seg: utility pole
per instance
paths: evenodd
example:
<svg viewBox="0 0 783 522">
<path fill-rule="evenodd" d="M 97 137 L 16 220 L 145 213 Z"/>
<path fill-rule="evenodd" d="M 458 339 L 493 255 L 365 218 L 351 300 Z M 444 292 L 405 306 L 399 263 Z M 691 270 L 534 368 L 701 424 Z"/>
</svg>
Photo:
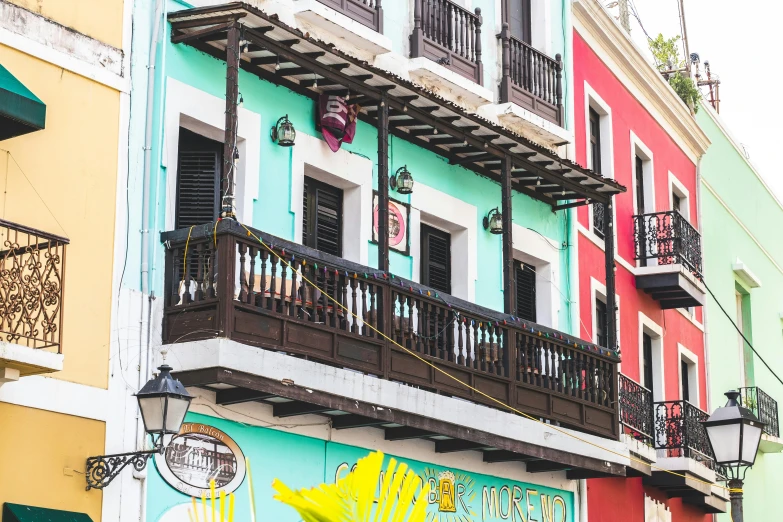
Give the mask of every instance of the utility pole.
<svg viewBox="0 0 783 522">
<path fill-rule="evenodd" d="M 691 65 L 686 23 L 684 7 L 684 0 L 678 0 L 679 7 L 680 13 L 680 17 L 681 29 L 684 47 L 686 68 L 689 77 L 691 77 Z"/>
</svg>

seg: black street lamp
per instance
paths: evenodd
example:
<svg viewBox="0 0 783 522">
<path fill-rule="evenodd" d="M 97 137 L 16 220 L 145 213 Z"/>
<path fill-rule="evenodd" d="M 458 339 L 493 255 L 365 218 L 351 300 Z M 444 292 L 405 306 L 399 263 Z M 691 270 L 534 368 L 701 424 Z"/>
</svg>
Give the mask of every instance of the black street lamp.
<svg viewBox="0 0 783 522">
<path fill-rule="evenodd" d="M 400 194 L 411 194 L 413 188 L 414 182 L 412 174 L 408 170 L 406 165 L 397 170 L 395 174 L 390 179 L 390 188 L 397 191 Z"/>
<path fill-rule="evenodd" d="M 180 381 L 173 378 L 170 374 L 172 368 L 164 363 L 158 368 L 160 372 L 157 377 L 147 382 L 136 395 L 146 431 L 152 438 L 155 449 L 136 452 L 93 457 L 87 458 L 86 469 L 87 490 L 105 488 L 129 463 L 138 471 L 144 470 L 149 456 L 165 451 L 163 440 L 165 435 L 175 435 L 179 432 L 192 398 Z"/>
<path fill-rule="evenodd" d="M 295 144 L 296 132 L 293 123 L 288 119 L 288 115 L 285 115 L 278 120 L 275 126 L 271 128 L 271 137 L 272 141 L 283 147 L 290 147 Z"/>
<path fill-rule="evenodd" d="M 483 226 L 485 230 L 489 230 L 490 233 L 498 235 L 503 233 L 503 217 L 498 208 L 496 208 L 489 211 L 488 215 L 484 217 L 483 222 Z"/>
<path fill-rule="evenodd" d="M 743 522 L 743 482 L 748 468 L 754 465 L 764 425 L 750 410 L 741 406 L 737 400 L 740 394 L 736 391 L 730 391 L 724 394 L 729 398 L 727 404 L 723 407 L 716 409 L 708 419 L 702 422 L 706 430 L 709 442 L 714 454 L 716 464 L 725 468 L 729 479 L 728 483 L 731 503 L 731 514 L 733 522 Z"/>
</svg>

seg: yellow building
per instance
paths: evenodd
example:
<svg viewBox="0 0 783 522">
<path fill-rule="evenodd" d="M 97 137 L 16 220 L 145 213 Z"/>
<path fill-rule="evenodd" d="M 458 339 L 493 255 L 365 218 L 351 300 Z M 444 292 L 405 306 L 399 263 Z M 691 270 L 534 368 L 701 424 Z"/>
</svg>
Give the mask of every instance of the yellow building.
<svg viewBox="0 0 783 522">
<path fill-rule="evenodd" d="M 129 45 L 124 0 L 0 0 L 0 253 L 0 506 L 6 505 L 1 521 L 22 519 L 21 510 L 8 503 L 84 513 L 96 522 L 102 519 L 103 492 L 85 489 L 85 457 L 106 453 L 107 421 L 110 417 L 109 380 L 111 341 L 115 215 L 119 176 L 124 191 L 127 168 L 127 109 L 129 88 L 127 78 Z"/>
</svg>

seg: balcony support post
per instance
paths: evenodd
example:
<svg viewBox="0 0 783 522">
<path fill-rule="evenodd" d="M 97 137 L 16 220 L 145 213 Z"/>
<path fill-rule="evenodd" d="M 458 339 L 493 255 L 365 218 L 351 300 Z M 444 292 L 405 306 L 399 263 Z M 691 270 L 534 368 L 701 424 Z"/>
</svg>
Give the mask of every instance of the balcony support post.
<svg viewBox="0 0 783 522">
<path fill-rule="evenodd" d="M 414 26 L 410 38 L 410 57 L 416 57 L 421 56 L 424 45 L 423 40 L 424 36 L 423 33 L 421 13 L 422 11 L 422 4 L 423 0 L 414 0 Z"/>
<path fill-rule="evenodd" d="M 504 22 L 502 25 L 501 35 L 502 51 L 502 72 L 500 86 L 500 103 L 508 103 L 511 99 L 512 85 L 512 81 L 510 73 L 510 64 L 511 60 L 510 55 L 510 30 L 508 22 Z"/>
<path fill-rule="evenodd" d="M 221 217 L 235 219 L 234 193 L 235 187 L 235 154 L 239 154 L 237 148 L 238 90 L 238 73 L 240 58 L 240 27 L 238 21 L 234 20 L 228 27 L 226 53 L 226 100 L 224 146 L 223 151 L 223 164 L 221 180 Z"/>
<path fill-rule="evenodd" d="M 563 101 L 562 76 L 563 64 L 561 54 L 557 53 L 555 57 L 556 63 L 556 103 L 558 115 L 557 118 L 560 126 L 564 128 L 564 112 Z"/>
<path fill-rule="evenodd" d="M 502 161 L 501 176 L 501 191 L 502 201 L 501 210 L 503 222 L 502 244 L 503 268 L 504 312 L 511 315 L 516 315 L 515 298 L 515 288 L 514 273 L 512 207 L 512 193 L 511 182 L 513 165 L 510 156 L 505 156 Z"/>
<path fill-rule="evenodd" d="M 604 216 L 605 252 L 606 298 L 607 312 L 606 316 L 607 348 L 613 350 L 617 349 L 616 313 L 615 276 L 615 253 L 613 209 L 613 197 L 605 206 Z"/>
<path fill-rule="evenodd" d="M 377 120 L 378 144 L 378 268 L 383 271 L 389 271 L 389 248 L 388 225 L 389 180 L 388 149 L 388 126 L 389 110 L 387 97 L 383 95 L 379 103 Z"/>
</svg>

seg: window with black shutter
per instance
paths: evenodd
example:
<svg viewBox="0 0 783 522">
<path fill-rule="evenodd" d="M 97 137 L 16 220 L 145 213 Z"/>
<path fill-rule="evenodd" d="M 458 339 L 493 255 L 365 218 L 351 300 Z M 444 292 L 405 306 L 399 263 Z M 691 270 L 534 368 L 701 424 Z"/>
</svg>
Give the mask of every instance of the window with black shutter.
<svg viewBox="0 0 783 522">
<path fill-rule="evenodd" d="M 516 295 L 516 304 L 517 316 L 522 319 L 535 322 L 536 320 L 536 267 L 519 261 L 515 261 Z"/>
<path fill-rule="evenodd" d="M 642 333 L 642 342 L 643 376 L 642 385 L 653 393 L 654 391 L 653 368 L 652 341 L 652 337 L 646 333 Z"/>
<path fill-rule="evenodd" d="M 208 223 L 215 220 L 218 216 L 223 144 L 180 127 L 179 142 L 175 225 L 177 229 Z"/>
<path fill-rule="evenodd" d="M 531 30 L 532 26 L 531 21 L 531 0 L 507 0 L 508 18 L 509 28 L 512 36 L 528 44 L 531 44 Z"/>
<path fill-rule="evenodd" d="M 682 399 L 686 401 L 690 401 L 689 367 L 689 365 L 686 360 L 681 360 L 681 377 L 682 395 Z"/>
<path fill-rule="evenodd" d="M 421 253 L 420 280 L 422 284 L 445 293 L 451 293 L 451 263 L 450 234 L 434 228 L 425 224 L 421 224 Z"/>
<path fill-rule="evenodd" d="M 600 116 L 596 110 L 589 108 L 589 151 L 591 162 L 591 169 L 596 173 L 600 174 L 602 170 L 601 157 L 601 143 Z M 605 208 L 602 203 L 595 203 L 593 207 L 593 229 L 595 234 L 604 239 L 605 232 L 604 229 L 604 214 Z"/>
<path fill-rule="evenodd" d="M 342 213 L 343 191 L 331 186 L 305 176 L 303 195 L 303 233 L 302 244 L 339 257 L 342 257 Z"/>
<path fill-rule="evenodd" d="M 606 329 L 607 313 L 607 306 L 605 302 L 597 298 L 595 302 L 596 304 L 596 343 L 600 346 L 607 347 L 607 333 Z"/>
</svg>

